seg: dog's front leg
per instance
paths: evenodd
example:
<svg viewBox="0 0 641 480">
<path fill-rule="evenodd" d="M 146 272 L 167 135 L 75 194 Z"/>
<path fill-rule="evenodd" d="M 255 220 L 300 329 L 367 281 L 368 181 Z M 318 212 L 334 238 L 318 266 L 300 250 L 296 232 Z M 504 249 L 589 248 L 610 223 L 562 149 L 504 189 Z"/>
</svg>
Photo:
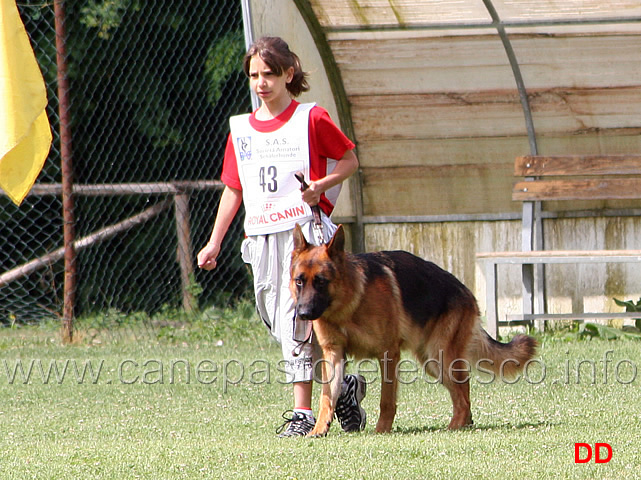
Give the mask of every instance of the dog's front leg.
<svg viewBox="0 0 641 480">
<path fill-rule="evenodd" d="M 344 374 L 344 352 L 342 348 L 333 345 L 331 346 L 323 346 L 322 373 L 322 390 L 320 400 L 319 412 L 315 427 L 308 435 L 316 437 L 324 436 L 328 433 L 334 414 L 338 398 L 341 392 L 342 382 Z"/>
</svg>

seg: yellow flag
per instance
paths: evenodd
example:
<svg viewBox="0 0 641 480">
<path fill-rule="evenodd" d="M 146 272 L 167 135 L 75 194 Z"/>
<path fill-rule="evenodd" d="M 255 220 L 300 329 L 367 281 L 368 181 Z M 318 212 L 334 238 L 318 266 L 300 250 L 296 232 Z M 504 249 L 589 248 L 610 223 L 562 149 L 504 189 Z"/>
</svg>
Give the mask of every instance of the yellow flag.
<svg viewBox="0 0 641 480">
<path fill-rule="evenodd" d="M 0 0 L 0 186 L 18 206 L 32 187 L 47 158 L 52 139 L 50 126 L 46 113 L 47 98 L 44 81 L 14 0 Z"/>
</svg>

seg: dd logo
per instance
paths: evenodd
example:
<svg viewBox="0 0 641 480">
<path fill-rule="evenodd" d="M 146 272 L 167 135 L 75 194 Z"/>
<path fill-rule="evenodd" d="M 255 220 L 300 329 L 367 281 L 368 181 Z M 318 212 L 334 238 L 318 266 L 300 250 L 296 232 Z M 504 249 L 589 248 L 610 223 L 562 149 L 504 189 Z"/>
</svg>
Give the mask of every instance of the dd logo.
<svg viewBox="0 0 641 480">
<path fill-rule="evenodd" d="M 592 458 L 594 451 L 594 463 L 608 463 L 612 458 L 613 451 L 611 446 L 607 443 L 595 443 L 594 450 L 588 443 L 575 443 L 575 463 L 588 463 Z M 608 451 L 602 456 L 601 452 L 604 450 Z"/>
</svg>

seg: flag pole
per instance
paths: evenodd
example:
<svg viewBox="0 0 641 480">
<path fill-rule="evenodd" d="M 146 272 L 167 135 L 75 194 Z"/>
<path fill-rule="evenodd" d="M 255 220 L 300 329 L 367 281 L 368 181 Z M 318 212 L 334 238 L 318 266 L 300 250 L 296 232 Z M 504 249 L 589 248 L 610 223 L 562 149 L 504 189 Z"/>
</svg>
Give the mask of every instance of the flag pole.
<svg viewBox="0 0 641 480">
<path fill-rule="evenodd" d="M 77 276 L 76 275 L 76 253 L 74 245 L 75 237 L 75 224 L 73 186 L 73 169 L 71 141 L 71 121 L 69 91 L 69 84 L 67 70 L 65 11 L 64 0 L 54 0 L 54 6 L 56 41 L 57 79 L 58 84 L 60 145 L 62 178 L 63 230 L 64 254 L 64 297 L 63 304 L 62 337 L 63 343 L 71 343 L 73 339 L 73 324 Z"/>
</svg>

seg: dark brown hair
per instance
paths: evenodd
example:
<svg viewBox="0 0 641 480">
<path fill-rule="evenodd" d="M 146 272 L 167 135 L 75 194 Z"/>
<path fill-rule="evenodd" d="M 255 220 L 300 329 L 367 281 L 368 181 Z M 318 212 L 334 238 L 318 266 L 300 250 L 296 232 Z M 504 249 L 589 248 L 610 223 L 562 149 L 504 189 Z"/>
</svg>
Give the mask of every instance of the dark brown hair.
<svg viewBox="0 0 641 480">
<path fill-rule="evenodd" d="M 307 81 L 308 73 L 303 71 L 298 56 L 290 50 L 288 45 L 281 37 L 262 37 L 252 44 L 245 56 L 243 60 L 243 71 L 249 77 L 249 69 L 251 58 L 257 54 L 267 65 L 275 75 L 280 76 L 291 67 L 295 68 L 292 81 L 286 87 L 292 96 L 296 97 L 310 89 L 309 85 Z"/>
</svg>

